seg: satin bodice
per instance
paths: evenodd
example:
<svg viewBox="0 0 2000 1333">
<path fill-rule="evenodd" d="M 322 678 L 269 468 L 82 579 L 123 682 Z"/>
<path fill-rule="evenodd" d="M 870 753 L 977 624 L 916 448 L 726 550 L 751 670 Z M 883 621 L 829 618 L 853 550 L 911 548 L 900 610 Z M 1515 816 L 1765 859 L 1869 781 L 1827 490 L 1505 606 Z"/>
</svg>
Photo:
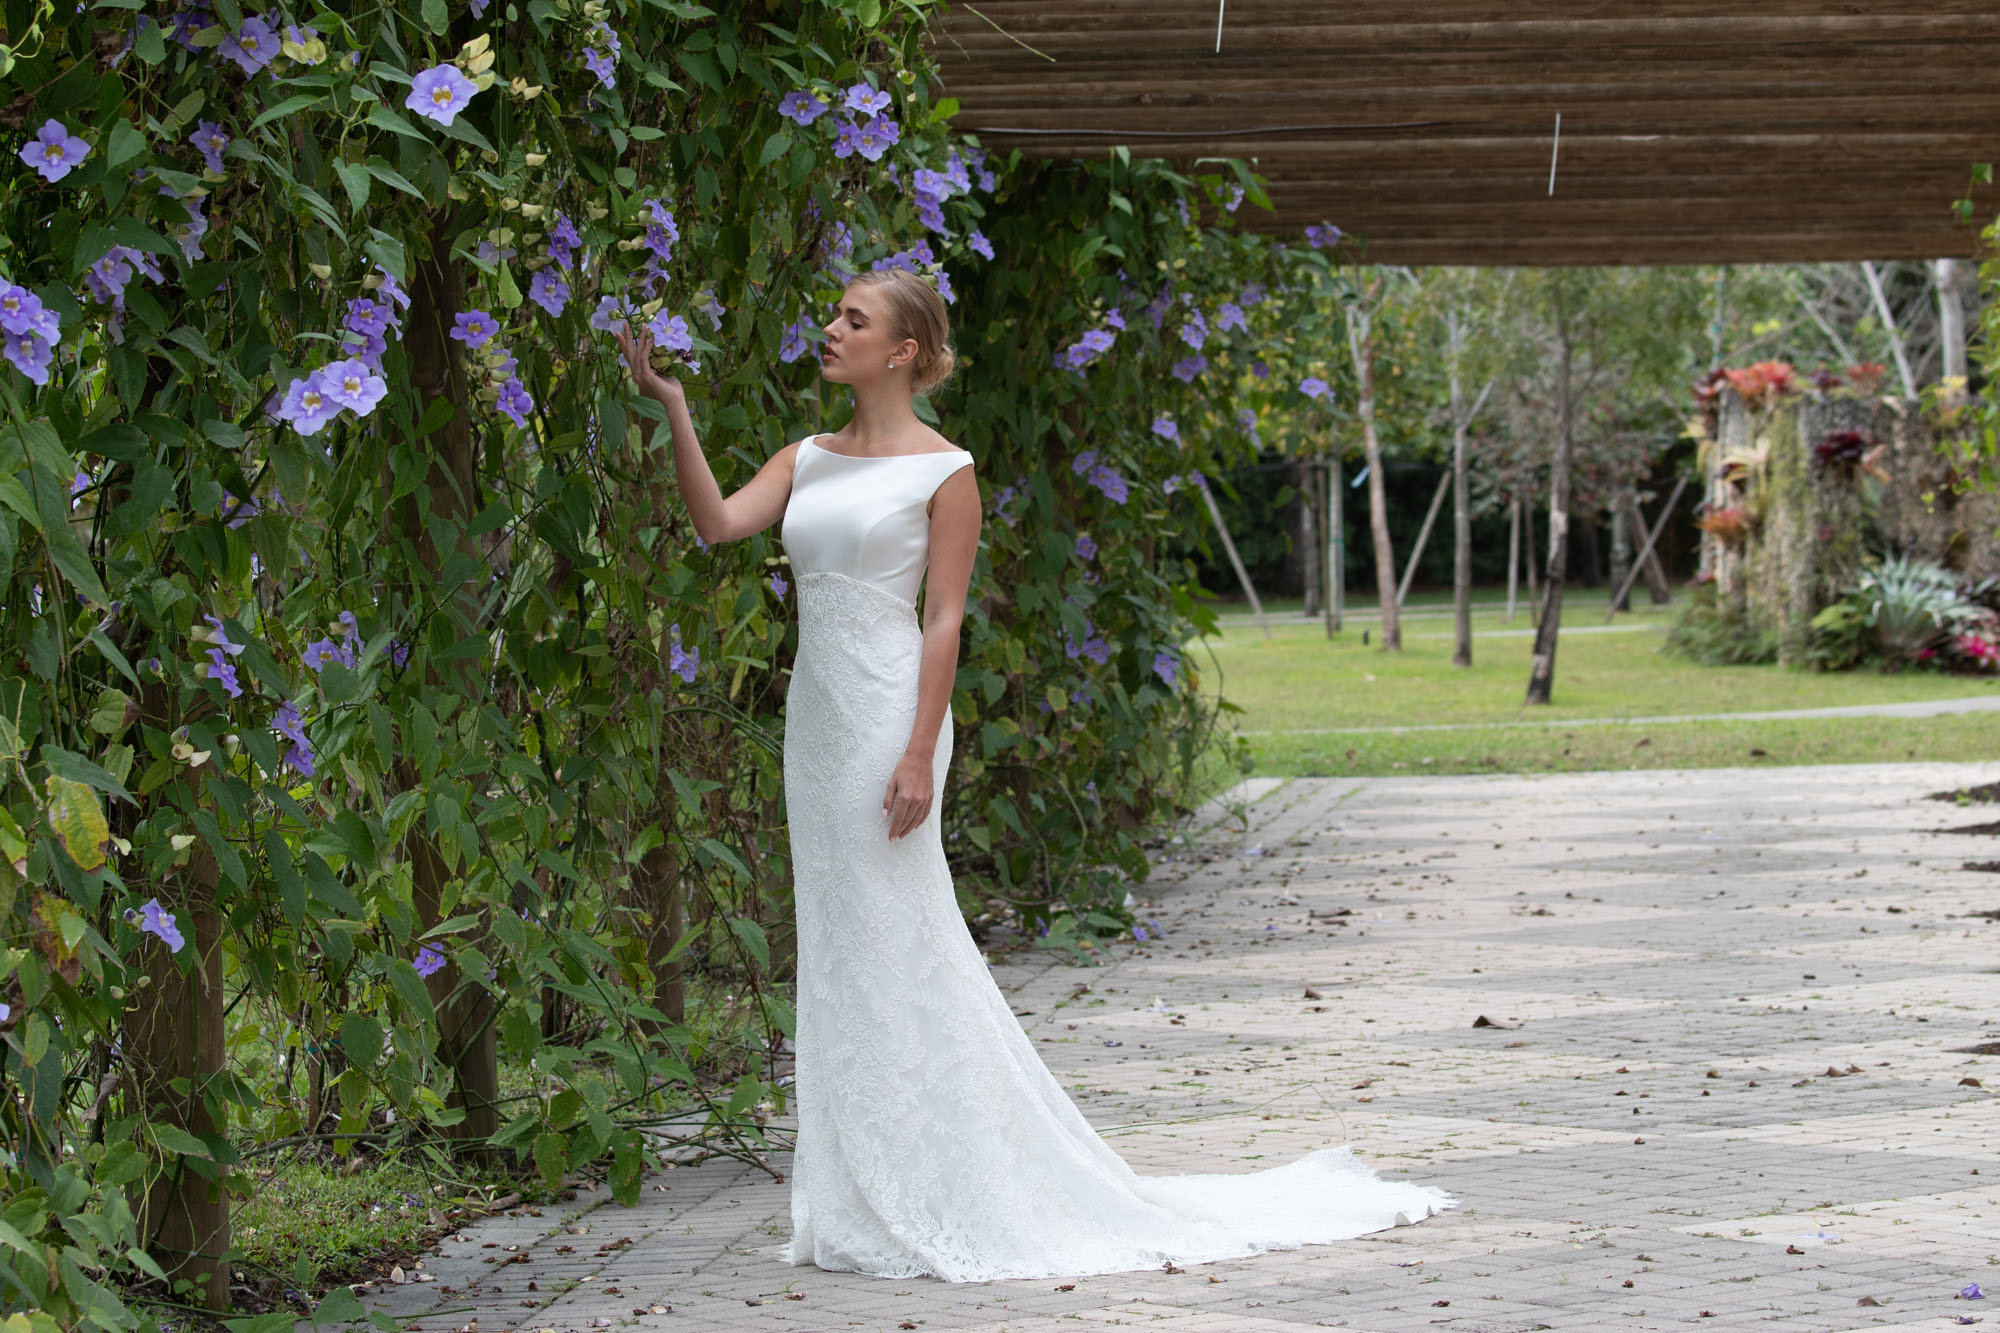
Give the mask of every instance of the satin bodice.
<svg viewBox="0 0 2000 1333">
<path fill-rule="evenodd" d="M 792 486 L 779 532 L 796 578 L 825 573 L 840 574 L 872 585 L 913 606 L 927 566 L 930 542 L 929 502 L 945 480 L 973 461 L 966 450 L 864 457 L 834 453 L 819 446 L 815 436 L 802 443 L 796 455 Z"/>
</svg>

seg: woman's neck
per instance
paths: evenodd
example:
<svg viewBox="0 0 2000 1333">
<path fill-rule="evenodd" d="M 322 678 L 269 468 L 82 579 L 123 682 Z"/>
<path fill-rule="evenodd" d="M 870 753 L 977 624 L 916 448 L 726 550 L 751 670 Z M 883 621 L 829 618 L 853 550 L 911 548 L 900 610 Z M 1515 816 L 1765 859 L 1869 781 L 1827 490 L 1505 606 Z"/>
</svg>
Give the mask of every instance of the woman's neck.
<svg viewBox="0 0 2000 1333">
<path fill-rule="evenodd" d="M 848 429 L 855 452 L 871 452 L 873 448 L 906 438 L 919 423 L 913 410 L 911 396 L 903 385 L 894 382 L 855 389 L 854 410 Z"/>
</svg>

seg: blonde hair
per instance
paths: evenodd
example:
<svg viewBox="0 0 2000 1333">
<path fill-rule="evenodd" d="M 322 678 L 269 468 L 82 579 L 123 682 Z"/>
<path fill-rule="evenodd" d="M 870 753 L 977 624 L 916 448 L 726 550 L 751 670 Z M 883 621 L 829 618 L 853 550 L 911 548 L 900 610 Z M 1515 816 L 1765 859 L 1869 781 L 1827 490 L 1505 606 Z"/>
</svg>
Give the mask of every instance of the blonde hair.
<svg viewBox="0 0 2000 1333">
<path fill-rule="evenodd" d="M 955 369 L 955 353 L 950 343 L 949 316 L 944 302 L 932 282 L 904 269 L 883 269 L 860 273 L 852 282 L 880 289 L 886 299 L 890 321 L 895 337 L 913 339 L 919 348 L 914 363 L 913 393 L 926 394 L 946 381 Z"/>
</svg>

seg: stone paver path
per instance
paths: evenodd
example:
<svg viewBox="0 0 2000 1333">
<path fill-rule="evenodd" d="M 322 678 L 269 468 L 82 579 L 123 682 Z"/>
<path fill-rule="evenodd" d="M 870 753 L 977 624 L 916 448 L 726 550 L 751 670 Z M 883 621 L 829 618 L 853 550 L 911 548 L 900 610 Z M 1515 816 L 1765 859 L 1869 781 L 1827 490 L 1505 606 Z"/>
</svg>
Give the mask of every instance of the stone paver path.
<svg viewBox="0 0 2000 1333">
<path fill-rule="evenodd" d="M 1014 1331 L 1158 1325 L 1169 1333 L 1253 1333 L 1319 1326 L 1369 1330 L 1944 1329 L 1961 1317 L 2000 1327 L 2000 1299 L 1958 1299 L 1970 1281 L 2000 1289 L 2000 1058 L 2000 1019 L 2000 922 L 2000 876 L 1963 870 L 1962 862 L 2000 858 L 2000 838 L 1932 831 L 1992 820 L 2000 808 L 1922 801 L 1923 793 L 1991 780 L 1995 772 L 1935 764 L 1867 767 L 1256 782 L 1246 820 L 1217 823 L 1144 887 L 1165 942 L 1121 947 L 1113 964 L 1081 970 L 1034 957 L 995 968 L 1039 1048 L 1089 1116 L 1141 1172 L 1245 1169 L 1345 1141 L 1380 1170 L 1446 1186 L 1462 1206 L 1419 1225 L 1353 1241 L 1165 1272 L 967 1285 L 874 1279 L 783 1265 L 788 1186 L 733 1160 L 660 1173 L 632 1211 L 589 1195 L 565 1209 L 495 1218 L 459 1234 L 424 1264 L 431 1278 L 370 1297 L 428 1330 L 896 1329 Z"/>
</svg>

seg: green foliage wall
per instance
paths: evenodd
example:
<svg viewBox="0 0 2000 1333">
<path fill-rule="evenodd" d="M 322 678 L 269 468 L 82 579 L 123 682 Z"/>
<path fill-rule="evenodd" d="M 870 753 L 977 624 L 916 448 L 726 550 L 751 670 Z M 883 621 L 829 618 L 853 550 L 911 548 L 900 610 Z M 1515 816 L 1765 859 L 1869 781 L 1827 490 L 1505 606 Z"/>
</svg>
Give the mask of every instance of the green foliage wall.
<svg viewBox="0 0 2000 1333">
<path fill-rule="evenodd" d="M 785 1029 L 789 890 L 776 738 L 790 645 L 782 555 L 772 535 L 702 550 L 677 503 L 655 411 L 629 396 L 605 326 L 636 318 L 681 351 L 699 425 L 726 488 L 788 440 L 838 424 L 805 352 L 845 270 L 899 262 L 953 285 L 965 374 L 937 403 L 947 431 L 974 450 L 992 507 L 953 710 L 964 728 L 946 835 L 969 890 L 1002 893 L 1043 924 L 1113 919 L 1121 881 L 1144 872 L 1143 840 L 1174 812 L 1215 723 L 1187 647 L 1202 627 L 1186 564 L 1159 541 L 1201 523 L 1186 478 L 1243 454 L 1221 431 L 1234 383 L 1221 367 L 1252 331 L 1218 308 L 1288 258 L 1227 228 L 1232 185 L 1124 158 L 1059 170 L 1003 162 L 951 141 L 921 45 L 927 6 L 864 0 L 775 8 L 638 0 L 245 9 L 233 0 L 68 8 L 3 0 L 9 166 L 0 172 L 0 569 L 9 583 L 0 619 L 0 1029 L 8 1090 L 0 1115 L 0 1307 L 113 1329 L 139 1320 L 120 1284 L 185 1260 L 162 1249 L 160 1200 L 197 1179 L 236 1189 L 247 1144 L 394 1131 L 464 1135 L 521 1153 L 549 1178 L 603 1158 L 622 1198 L 639 1188 L 639 1119 L 663 1096 L 702 1096 L 715 1123 L 745 1129 Z M 714 986 L 752 1002 L 759 1034 L 745 1051 L 696 1049 L 687 1014 Z M 496 1052 L 539 1090 L 504 1100 L 479 1080 Z M 170 1021 L 198 1022 L 199 1058 L 175 1046 Z M 1110 347 L 1073 350 L 1118 318 Z"/>
</svg>

